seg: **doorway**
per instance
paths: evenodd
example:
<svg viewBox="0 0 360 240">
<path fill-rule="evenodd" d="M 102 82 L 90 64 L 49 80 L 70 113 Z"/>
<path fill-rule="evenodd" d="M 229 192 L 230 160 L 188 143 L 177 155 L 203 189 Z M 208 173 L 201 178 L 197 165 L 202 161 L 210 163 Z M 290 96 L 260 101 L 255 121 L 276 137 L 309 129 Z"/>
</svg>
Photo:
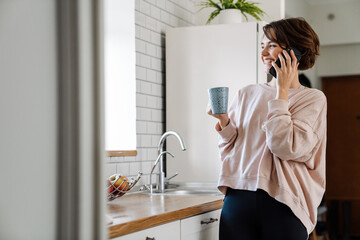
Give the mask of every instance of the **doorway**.
<svg viewBox="0 0 360 240">
<path fill-rule="evenodd" d="M 328 107 L 327 122 L 327 138 L 326 175 L 327 183 L 325 196 L 329 206 L 329 212 L 331 216 L 329 220 L 330 224 L 330 229 L 333 235 L 343 235 L 360 236 L 360 133 L 360 75 L 355 76 L 329 77 L 322 78 L 323 91 L 327 98 Z M 337 206 L 343 206 L 338 208 Z"/>
</svg>

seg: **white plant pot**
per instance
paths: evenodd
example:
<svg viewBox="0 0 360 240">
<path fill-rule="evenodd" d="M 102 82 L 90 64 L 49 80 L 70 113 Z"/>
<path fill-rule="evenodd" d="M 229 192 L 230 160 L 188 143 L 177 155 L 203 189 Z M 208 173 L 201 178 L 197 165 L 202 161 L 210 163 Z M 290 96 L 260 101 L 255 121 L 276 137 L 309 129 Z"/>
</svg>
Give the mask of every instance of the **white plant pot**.
<svg viewBox="0 0 360 240">
<path fill-rule="evenodd" d="M 219 23 L 222 24 L 240 23 L 243 22 L 243 16 L 240 10 L 236 9 L 228 9 L 220 11 L 219 16 L 218 14 L 219 19 Z"/>
</svg>

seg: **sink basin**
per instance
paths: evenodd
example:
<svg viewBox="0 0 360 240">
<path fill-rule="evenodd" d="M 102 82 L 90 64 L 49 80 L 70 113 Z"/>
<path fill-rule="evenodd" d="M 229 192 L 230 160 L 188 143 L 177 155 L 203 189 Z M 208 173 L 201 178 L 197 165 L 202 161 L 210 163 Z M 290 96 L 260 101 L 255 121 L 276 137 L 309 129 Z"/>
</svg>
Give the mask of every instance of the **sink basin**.
<svg viewBox="0 0 360 240">
<path fill-rule="evenodd" d="M 156 195 L 177 196 L 186 196 L 193 195 L 191 196 L 200 195 L 222 195 L 222 193 L 216 188 L 216 184 L 202 183 L 179 183 L 173 184 L 175 183 L 171 184 L 166 184 L 166 188 L 164 193 L 157 192 L 154 188 L 152 195 Z M 146 194 L 150 194 L 148 190 L 147 192 L 143 192 Z"/>
<path fill-rule="evenodd" d="M 223 194 L 219 191 L 215 189 L 208 189 L 210 190 L 202 189 L 166 189 L 164 193 L 155 192 L 154 191 L 152 195 L 160 195 L 177 196 L 181 196 L 198 195 L 219 195 Z"/>
</svg>

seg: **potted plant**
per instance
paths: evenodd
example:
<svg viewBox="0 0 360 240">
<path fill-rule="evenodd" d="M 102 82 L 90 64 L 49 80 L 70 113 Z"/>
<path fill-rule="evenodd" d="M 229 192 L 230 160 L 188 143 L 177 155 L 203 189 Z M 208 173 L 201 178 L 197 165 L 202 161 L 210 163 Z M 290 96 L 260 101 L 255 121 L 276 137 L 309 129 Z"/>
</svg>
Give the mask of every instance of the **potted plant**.
<svg viewBox="0 0 360 240">
<path fill-rule="evenodd" d="M 237 0 L 236 2 L 233 0 L 219 0 L 219 2 L 215 2 L 215 0 L 207 0 L 203 2 L 200 2 L 200 6 L 204 6 L 199 10 L 210 7 L 211 8 L 215 8 L 215 10 L 211 13 L 207 23 L 208 24 L 218 15 L 223 11 L 224 13 L 224 10 L 230 10 L 235 11 L 242 14 L 248 22 L 248 18 L 246 14 L 248 14 L 252 16 L 257 20 L 261 20 L 261 17 L 266 13 L 260 9 L 260 8 L 255 5 L 260 3 L 245 1 L 247 0 Z"/>
</svg>

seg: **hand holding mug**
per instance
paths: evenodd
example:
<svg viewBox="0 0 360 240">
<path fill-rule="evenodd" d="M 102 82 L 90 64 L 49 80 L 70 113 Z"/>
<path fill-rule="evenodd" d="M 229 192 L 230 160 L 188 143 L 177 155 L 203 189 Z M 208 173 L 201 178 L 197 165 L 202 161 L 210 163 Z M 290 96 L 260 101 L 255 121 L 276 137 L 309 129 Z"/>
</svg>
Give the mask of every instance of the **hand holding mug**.
<svg viewBox="0 0 360 240">
<path fill-rule="evenodd" d="M 227 110 L 228 106 L 228 88 L 226 87 L 220 87 L 216 88 L 210 88 L 208 92 L 209 92 L 209 100 L 207 108 L 207 113 L 212 116 L 218 119 L 221 127 L 223 128 L 227 126 L 230 120 L 228 116 Z"/>
</svg>

